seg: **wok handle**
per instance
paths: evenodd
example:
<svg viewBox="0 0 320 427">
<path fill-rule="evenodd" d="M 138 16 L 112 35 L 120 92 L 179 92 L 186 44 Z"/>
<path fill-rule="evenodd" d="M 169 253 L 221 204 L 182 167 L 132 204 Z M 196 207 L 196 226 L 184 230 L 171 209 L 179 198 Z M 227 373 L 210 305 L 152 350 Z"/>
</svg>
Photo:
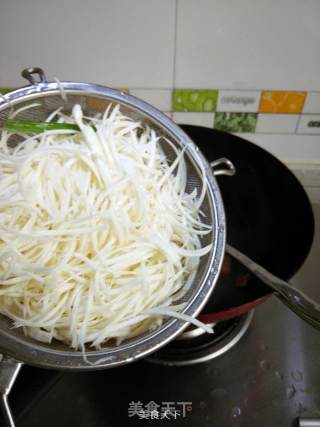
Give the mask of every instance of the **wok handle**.
<svg viewBox="0 0 320 427">
<path fill-rule="evenodd" d="M 318 330 L 320 330 L 320 306 L 309 297 L 302 292 L 283 280 L 275 276 L 271 273 L 242 253 L 233 247 L 227 244 L 226 247 L 226 252 L 236 259 L 262 281 L 276 291 L 276 296 L 292 311 L 302 319 Z"/>
<path fill-rule="evenodd" d="M 229 176 L 233 176 L 236 172 L 235 166 L 234 165 L 229 159 L 225 158 L 220 158 L 213 161 L 210 164 L 210 165 L 212 169 L 215 176 L 224 175 Z"/>
<path fill-rule="evenodd" d="M 5 421 L 7 427 L 15 427 L 15 425 L 13 417 L 8 400 L 9 395 L 12 388 L 22 365 L 22 363 L 15 360 L 7 356 L 3 356 L 3 357 L 0 363 L 0 385 L 1 405 Z"/>
</svg>

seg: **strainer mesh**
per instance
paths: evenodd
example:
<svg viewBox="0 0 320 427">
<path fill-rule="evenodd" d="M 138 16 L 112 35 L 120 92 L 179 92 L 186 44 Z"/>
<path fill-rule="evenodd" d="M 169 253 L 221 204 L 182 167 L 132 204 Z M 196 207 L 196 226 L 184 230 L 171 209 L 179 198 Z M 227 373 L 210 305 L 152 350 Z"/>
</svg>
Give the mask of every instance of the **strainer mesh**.
<svg viewBox="0 0 320 427">
<path fill-rule="evenodd" d="M 0 129 L 12 110 L 16 110 L 24 105 L 38 103 L 39 105 L 31 109 L 26 110 L 21 113 L 15 118 L 36 121 L 43 121 L 53 111 L 60 107 L 63 107 L 63 112 L 70 113 L 75 103 L 80 104 L 86 116 L 92 116 L 98 113 L 103 113 L 112 100 L 97 96 L 81 92 L 78 94 L 70 94 L 66 91 L 67 99 L 63 100 L 60 93 L 41 93 L 34 96 L 33 99 L 27 101 L 14 100 L 9 108 L 8 105 L 0 111 Z M 158 124 L 150 117 L 146 114 L 126 104 L 121 104 L 121 111 L 135 120 L 140 121 L 151 126 L 160 135 L 169 139 L 176 147 L 181 148 L 181 142 L 179 141 L 164 128 Z M 201 170 L 187 151 L 185 157 L 187 168 L 187 187 L 186 191 L 190 194 L 196 187 L 200 195 L 202 186 Z M 189 301 L 199 290 L 207 272 L 210 259 L 210 254 L 201 258 L 199 266 L 193 283 L 189 290 L 179 302 Z M 203 214 L 202 221 L 207 224 L 212 226 L 212 230 L 214 230 L 212 199 L 208 193 L 201 207 Z M 12 329 L 10 322 L 7 318 L 0 316 L 0 328 L 5 329 L 7 333 L 14 337 L 18 337 L 25 342 L 36 343 L 32 338 L 25 337 L 19 329 Z M 162 147 L 168 159 L 169 163 L 174 161 L 176 154 L 163 137 L 161 140 Z M 57 341 L 49 345 L 41 344 L 41 346 L 50 348 L 50 350 L 61 351 L 72 351 L 69 347 Z M 214 231 L 202 238 L 203 247 L 213 241 Z M 10 143 L 17 144 L 20 138 L 17 136 Z M 144 338 L 141 335 L 137 338 L 132 338 L 129 342 Z M 94 350 L 87 348 L 88 353 Z M 144 336 L 149 335 L 146 332 Z"/>
</svg>

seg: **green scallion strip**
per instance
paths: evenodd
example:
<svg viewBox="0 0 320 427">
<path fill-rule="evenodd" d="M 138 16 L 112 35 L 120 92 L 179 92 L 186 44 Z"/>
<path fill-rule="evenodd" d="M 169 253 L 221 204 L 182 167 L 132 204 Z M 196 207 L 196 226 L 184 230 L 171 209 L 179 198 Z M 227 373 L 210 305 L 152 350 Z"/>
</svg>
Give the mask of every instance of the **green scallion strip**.
<svg viewBox="0 0 320 427">
<path fill-rule="evenodd" d="M 19 120 L 7 119 L 4 124 L 3 129 L 13 132 L 22 133 L 39 133 L 47 131 L 58 130 L 71 130 L 79 132 L 80 128 L 75 124 L 64 123 L 48 122 L 34 122 L 26 120 Z"/>
</svg>

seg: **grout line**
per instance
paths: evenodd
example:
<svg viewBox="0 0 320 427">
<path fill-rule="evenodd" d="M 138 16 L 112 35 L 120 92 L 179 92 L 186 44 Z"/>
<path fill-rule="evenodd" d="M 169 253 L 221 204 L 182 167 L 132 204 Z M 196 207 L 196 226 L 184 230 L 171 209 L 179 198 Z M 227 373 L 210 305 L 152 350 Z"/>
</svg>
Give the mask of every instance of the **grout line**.
<svg viewBox="0 0 320 427">
<path fill-rule="evenodd" d="M 176 74 L 175 76 L 176 71 L 175 67 L 176 57 L 176 52 L 174 52 L 174 63 L 173 76 L 172 81 L 173 87 L 143 87 L 122 85 L 121 87 L 125 87 L 131 90 L 147 90 L 154 91 L 167 90 L 169 91 L 175 88 L 176 82 Z M 233 92 L 231 91 L 242 92 L 260 92 L 259 97 L 260 97 L 259 102 L 259 107 L 260 105 L 262 92 L 266 90 L 262 89 L 238 89 L 212 88 L 194 87 L 190 88 L 184 87 L 182 88 L 176 88 L 182 90 L 186 89 L 199 90 L 215 90 L 219 93 L 221 91 L 228 91 Z M 263 112 L 257 111 L 250 111 L 265 114 L 287 114 L 292 115 L 290 114 L 305 115 L 320 115 L 320 111 L 318 112 L 303 112 L 303 110 L 300 112 Z M 303 91 L 309 94 L 309 92 L 316 93 L 320 93 L 320 91 Z M 291 91 L 287 90 L 283 92 L 302 92 L 300 91 Z"/>
<path fill-rule="evenodd" d="M 304 115 L 308 116 L 309 115 L 320 115 L 320 111 L 319 113 L 303 113 L 302 111 L 299 115 L 301 116 Z"/>
<path fill-rule="evenodd" d="M 174 31 L 174 41 L 173 60 L 173 64 L 172 83 L 172 91 L 175 87 L 176 83 L 176 72 L 177 46 L 177 36 L 178 16 L 178 0 L 175 0 L 175 17 L 174 22 L 175 20 L 174 26 L 175 24 Z"/>
<path fill-rule="evenodd" d="M 167 91 L 171 91 L 172 89 L 173 88 L 163 87 L 156 87 L 158 88 L 150 87 L 128 87 L 129 90 L 143 90 L 158 91 L 162 91 L 166 90 Z"/>
<path fill-rule="evenodd" d="M 296 133 L 292 132 L 277 132 L 269 131 L 271 132 L 263 131 L 257 131 L 259 132 L 255 132 L 255 134 L 260 135 L 293 135 Z M 311 134 L 314 135 L 316 134 Z"/>
<path fill-rule="evenodd" d="M 302 106 L 300 113 L 301 114 L 303 114 L 303 110 L 305 105 L 308 93 L 308 91 L 304 91 L 305 94 Z"/>
<path fill-rule="evenodd" d="M 201 89 L 210 90 L 216 90 L 221 91 L 219 90 L 228 91 L 236 91 L 245 92 L 249 91 L 272 92 L 281 92 L 300 93 L 302 92 L 308 94 L 309 92 L 316 93 L 320 94 L 320 90 L 310 90 L 304 89 L 300 90 L 296 89 L 289 90 L 291 89 L 269 89 L 253 87 L 247 88 L 232 88 L 228 87 L 228 88 L 224 87 L 218 88 L 220 87 L 208 85 L 204 86 L 202 85 L 201 87 L 189 86 L 184 86 L 176 89 L 186 89 L 203 90 Z"/>
<path fill-rule="evenodd" d="M 312 92 L 312 90 L 310 91 L 306 89 L 300 89 L 302 90 L 296 89 L 273 89 L 267 88 L 269 89 L 263 88 L 265 89 L 259 89 L 263 92 L 281 92 L 298 93 L 304 93 L 306 96 L 308 92 Z M 315 92 L 320 93 L 320 90 L 316 90 Z"/>
<path fill-rule="evenodd" d="M 300 114 L 297 121 L 294 132 L 294 134 L 297 134 L 298 136 L 298 130 L 300 123 L 302 114 Z"/>
<path fill-rule="evenodd" d="M 194 87 L 196 86 L 176 88 L 179 89 L 207 90 L 226 91 L 249 92 L 251 91 L 258 92 L 263 92 L 267 91 L 274 92 L 303 92 L 307 94 L 312 93 L 320 94 L 320 90 L 313 90 L 315 89 L 308 90 L 304 89 L 300 90 L 281 89 L 265 89 L 250 87 L 252 88 L 219 88 L 215 86 L 209 87 L 208 85 L 204 87 Z M 171 90 L 173 87 L 163 87 L 129 86 L 125 84 L 120 85 L 112 85 L 112 87 L 124 87 L 129 89 L 150 90 Z M 173 77 L 172 81 L 175 87 L 176 81 L 175 71 L 176 55 L 177 27 L 175 29 L 174 36 L 174 52 L 173 56 L 174 64 L 173 73 Z M 0 89 L 9 87 L 10 89 L 15 90 L 22 87 L 18 85 L 8 86 L 0 83 Z M 177 8 L 178 0 L 174 0 L 176 1 L 176 8 L 175 27 L 176 27 L 178 21 L 177 12 Z M 320 114 L 320 113 L 308 113 L 301 111 L 300 115 L 301 114 Z M 300 113 L 282 113 L 284 114 L 298 114 Z M 306 100 L 306 96 L 304 102 L 304 104 Z M 269 114 L 267 112 L 263 114 Z M 277 113 L 270 113 L 273 114 L 277 114 Z"/>
<path fill-rule="evenodd" d="M 319 133 L 299 133 L 295 134 L 294 132 L 243 132 L 245 133 L 249 133 L 257 135 L 277 135 L 279 136 L 284 135 L 288 135 L 305 136 L 319 136 L 320 134 L 320 130 Z"/>
<path fill-rule="evenodd" d="M 257 113 L 261 114 L 270 115 L 268 114 L 273 115 L 300 115 L 303 113 L 293 112 L 269 112 L 271 111 L 265 112 L 260 112 L 260 111 Z"/>
</svg>

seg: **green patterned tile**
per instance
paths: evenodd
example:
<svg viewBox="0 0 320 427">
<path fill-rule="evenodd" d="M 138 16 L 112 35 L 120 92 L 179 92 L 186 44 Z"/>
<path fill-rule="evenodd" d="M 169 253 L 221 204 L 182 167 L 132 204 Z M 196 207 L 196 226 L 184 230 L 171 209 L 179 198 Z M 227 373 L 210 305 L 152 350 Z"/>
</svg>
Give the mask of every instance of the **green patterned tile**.
<svg viewBox="0 0 320 427">
<path fill-rule="evenodd" d="M 15 89 L 12 87 L 0 87 L 0 93 L 2 94 L 6 94 L 6 93 L 11 91 Z"/>
<path fill-rule="evenodd" d="M 178 112 L 214 112 L 216 108 L 218 94 L 218 90 L 204 89 L 177 89 L 173 91 L 172 106 L 173 111 Z"/>
<path fill-rule="evenodd" d="M 252 133 L 255 132 L 257 120 L 257 113 L 239 113 L 219 112 L 215 113 L 214 128 L 223 131 L 236 133 L 237 132 L 248 132 Z"/>
</svg>

